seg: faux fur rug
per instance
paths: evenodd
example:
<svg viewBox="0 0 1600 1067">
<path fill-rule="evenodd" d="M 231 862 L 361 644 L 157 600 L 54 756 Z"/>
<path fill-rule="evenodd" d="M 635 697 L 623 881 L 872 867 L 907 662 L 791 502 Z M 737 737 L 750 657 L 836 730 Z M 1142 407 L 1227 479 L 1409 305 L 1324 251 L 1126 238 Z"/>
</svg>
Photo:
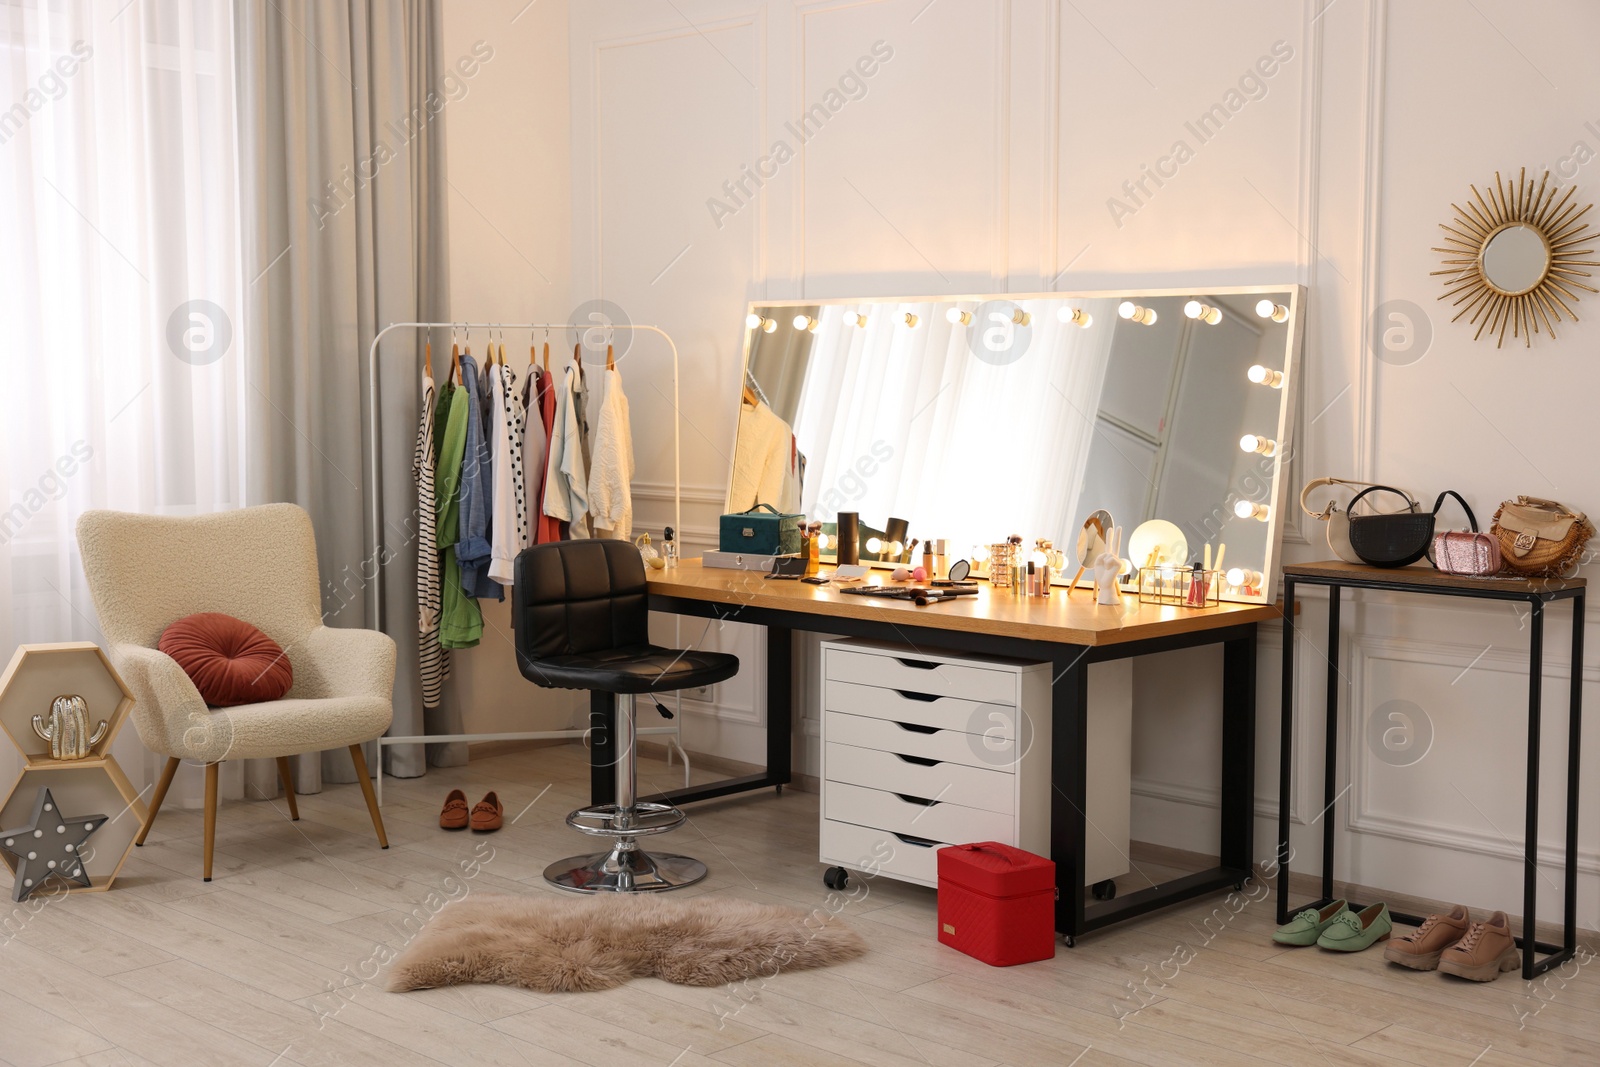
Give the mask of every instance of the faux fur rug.
<svg viewBox="0 0 1600 1067">
<path fill-rule="evenodd" d="M 650 896 L 602 896 L 573 901 L 549 898 L 475 894 L 444 908 L 400 955 L 388 975 L 392 992 L 469 983 L 503 984 L 546 992 L 602 990 L 648 975 L 684 985 L 714 986 L 789 970 L 819 967 L 855 959 L 867 950 L 861 936 L 825 912 L 705 896 L 679 901 Z"/>
</svg>

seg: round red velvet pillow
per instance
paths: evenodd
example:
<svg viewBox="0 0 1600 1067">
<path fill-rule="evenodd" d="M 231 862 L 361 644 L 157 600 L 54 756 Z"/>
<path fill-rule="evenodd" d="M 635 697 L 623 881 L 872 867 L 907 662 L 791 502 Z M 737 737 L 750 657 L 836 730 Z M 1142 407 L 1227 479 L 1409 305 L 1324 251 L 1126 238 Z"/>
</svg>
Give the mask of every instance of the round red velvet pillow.
<svg viewBox="0 0 1600 1067">
<path fill-rule="evenodd" d="M 200 613 L 187 616 L 170 624 L 159 638 L 158 649 L 175 660 L 194 683 L 208 706 L 229 706 L 270 701 L 283 697 L 294 683 L 291 663 L 282 648 L 258 629 L 242 620 L 220 613 Z"/>
</svg>

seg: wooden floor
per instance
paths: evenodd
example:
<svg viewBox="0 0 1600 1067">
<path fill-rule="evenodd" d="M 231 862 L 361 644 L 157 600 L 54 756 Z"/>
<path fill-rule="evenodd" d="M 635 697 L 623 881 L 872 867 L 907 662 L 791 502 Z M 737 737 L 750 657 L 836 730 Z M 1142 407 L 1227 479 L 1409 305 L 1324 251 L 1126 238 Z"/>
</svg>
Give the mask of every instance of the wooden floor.
<svg viewBox="0 0 1600 1067">
<path fill-rule="evenodd" d="M 385 813 L 392 849 L 379 851 L 355 785 L 300 799 L 301 822 L 290 824 L 282 801 L 225 803 L 219 819 L 215 881 L 200 881 L 200 816 L 166 810 L 113 889 L 17 910 L 0 936 L 0 1060 L 7 1064 L 241 1065 L 432 1064 L 753 1065 L 1199 1064 L 1368 1064 L 1471 1065 L 1600 1063 L 1600 965 L 1588 964 L 1530 986 L 1514 974 L 1483 986 L 1390 967 L 1377 950 L 1350 957 L 1271 944 L 1271 902 L 1250 902 L 1233 915 L 1219 897 L 1100 932 L 1042 964 L 995 970 L 935 942 L 933 892 L 879 878 L 841 913 L 871 944 L 866 958 L 833 969 L 780 975 L 745 989 L 705 990 L 644 979 L 604 993 L 545 995 L 498 987 L 465 987 L 400 994 L 384 993 L 378 961 L 400 948 L 443 900 L 466 893 L 547 893 L 540 872 L 551 860 L 583 850 L 588 840 L 564 827 L 562 816 L 587 798 L 583 749 L 566 747 L 503 755 L 418 779 L 387 781 Z M 827 899 L 816 857 L 817 798 L 793 791 L 698 804 L 687 827 L 661 840 L 711 866 L 711 879 L 690 891 L 818 907 Z M 474 801 L 497 788 L 507 808 L 507 828 L 485 837 L 437 830 L 438 804 L 457 785 Z M 666 786 L 677 776 L 649 760 L 640 773 L 649 785 Z"/>
</svg>

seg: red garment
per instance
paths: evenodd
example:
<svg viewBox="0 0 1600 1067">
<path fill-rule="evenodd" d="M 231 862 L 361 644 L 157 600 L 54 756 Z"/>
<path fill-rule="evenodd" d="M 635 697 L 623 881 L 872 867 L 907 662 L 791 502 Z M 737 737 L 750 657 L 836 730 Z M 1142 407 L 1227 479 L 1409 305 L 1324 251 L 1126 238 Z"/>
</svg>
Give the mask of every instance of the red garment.
<svg viewBox="0 0 1600 1067">
<path fill-rule="evenodd" d="M 545 437 L 545 455 L 548 460 L 555 416 L 556 396 L 551 374 L 545 373 L 538 376 L 537 406 Z M 537 497 L 538 513 L 533 536 L 535 544 L 542 544 L 565 539 L 561 521 L 544 514 L 545 485 L 548 463 L 545 470 L 540 472 Z"/>
</svg>

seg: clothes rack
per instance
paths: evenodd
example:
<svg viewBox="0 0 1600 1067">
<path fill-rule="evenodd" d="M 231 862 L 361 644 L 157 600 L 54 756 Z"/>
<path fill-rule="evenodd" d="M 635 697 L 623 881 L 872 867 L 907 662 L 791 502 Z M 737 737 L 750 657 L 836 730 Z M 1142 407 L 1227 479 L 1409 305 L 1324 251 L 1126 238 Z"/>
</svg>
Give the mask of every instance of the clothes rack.
<svg viewBox="0 0 1600 1067">
<path fill-rule="evenodd" d="M 366 371 L 370 417 L 367 436 L 367 505 L 374 545 L 369 558 L 373 573 L 368 586 L 368 607 L 372 626 L 387 632 L 384 616 L 383 572 L 386 562 L 382 508 L 382 468 L 379 354 L 380 341 L 393 330 L 471 329 L 506 330 L 595 330 L 607 333 L 608 355 L 611 331 L 651 332 L 660 336 L 669 347 L 672 363 L 672 390 L 674 478 L 674 530 L 682 537 L 681 502 L 681 437 L 679 395 L 679 354 L 672 337 L 658 325 L 642 324 L 455 322 L 398 322 L 380 329 L 370 344 Z M 588 738 L 588 729 L 439 735 L 385 736 L 378 738 L 376 797 L 381 807 L 383 799 L 383 748 L 387 745 L 516 740 L 555 740 Z M 638 736 L 672 734 L 668 749 L 669 766 L 673 747 L 684 761 L 684 781 L 687 788 L 691 767 L 681 739 L 683 719 L 680 694 L 673 726 L 638 729 Z"/>
</svg>

